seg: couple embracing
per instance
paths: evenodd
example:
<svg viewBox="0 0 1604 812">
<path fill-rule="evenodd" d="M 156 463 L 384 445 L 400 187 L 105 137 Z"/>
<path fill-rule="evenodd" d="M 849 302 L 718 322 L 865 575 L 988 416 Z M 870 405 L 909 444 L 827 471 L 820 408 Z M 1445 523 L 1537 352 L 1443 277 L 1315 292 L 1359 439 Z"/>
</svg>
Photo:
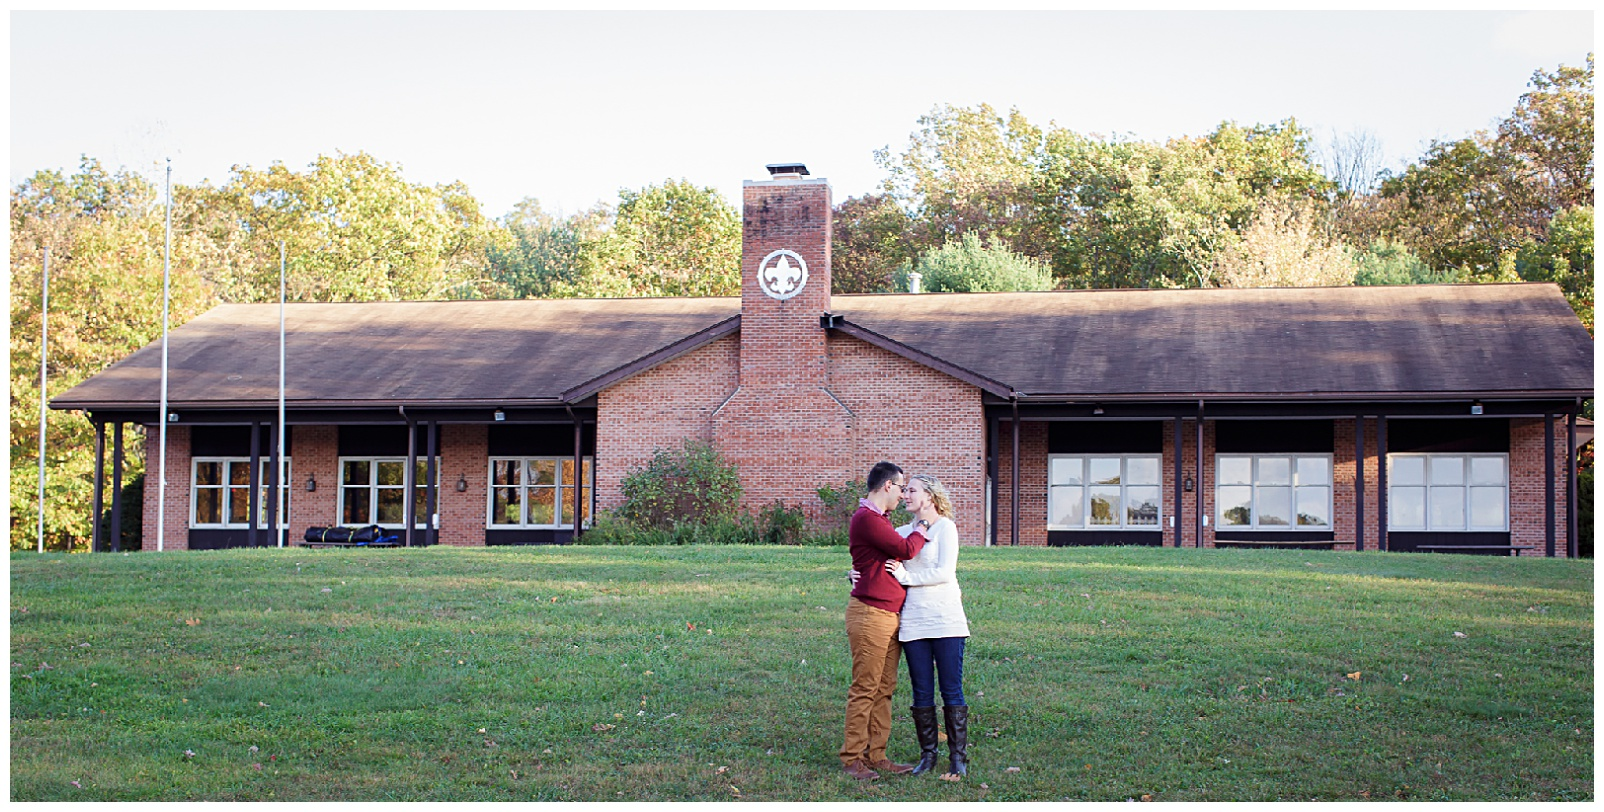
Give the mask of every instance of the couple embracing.
<svg viewBox="0 0 1604 812">
<path fill-rule="evenodd" d="M 939 732 L 934 697 L 938 671 L 950 754 L 950 773 L 942 777 L 955 780 L 967 773 L 968 707 L 962 692 L 963 649 L 969 631 L 955 574 L 958 541 L 951 500 L 938 479 L 921 473 L 909 477 L 894 463 L 879 462 L 868 472 L 867 493 L 849 522 L 849 540 L 854 582 L 845 617 L 852 662 L 852 682 L 848 692 L 844 743 L 839 754 L 845 773 L 860 780 L 878 779 L 879 773 L 917 774 L 933 770 L 938 758 Z M 899 658 L 905 649 L 913 698 L 912 714 L 922 755 L 916 765 L 897 764 L 886 756 Z M 915 520 L 900 528 L 893 528 L 887 513 L 903 501 Z"/>
</svg>

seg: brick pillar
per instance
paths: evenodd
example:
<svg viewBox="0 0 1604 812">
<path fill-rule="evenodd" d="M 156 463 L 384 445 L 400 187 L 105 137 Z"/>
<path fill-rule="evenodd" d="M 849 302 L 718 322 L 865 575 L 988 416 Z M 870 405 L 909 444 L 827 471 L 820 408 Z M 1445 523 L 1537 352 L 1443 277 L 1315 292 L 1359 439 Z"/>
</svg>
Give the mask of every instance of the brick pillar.
<svg viewBox="0 0 1604 812">
<path fill-rule="evenodd" d="M 440 427 L 440 448 L 441 466 L 437 509 L 440 516 L 439 541 L 441 545 L 460 546 L 484 546 L 486 542 L 485 532 L 488 512 L 488 426 L 481 424 L 445 424 Z M 459 478 L 467 483 L 467 490 L 460 492 L 456 489 Z"/>
<path fill-rule="evenodd" d="M 1533 545 L 1531 550 L 1517 551 L 1521 556 L 1546 556 L 1546 530 L 1548 518 L 1547 494 L 1545 485 L 1546 463 L 1544 448 L 1544 423 L 1542 418 L 1510 420 L 1509 493 L 1509 519 L 1512 545 Z M 1566 548 L 1568 510 L 1565 460 L 1568 453 L 1565 425 L 1562 419 L 1556 419 L 1554 435 L 1555 475 L 1554 503 L 1556 533 L 1555 548 L 1556 557 L 1564 557 Z"/>
<path fill-rule="evenodd" d="M 1048 424 L 1044 422 L 1022 422 L 1020 429 L 1020 484 L 1019 545 L 1042 546 L 1047 545 L 1047 480 Z M 997 529 L 996 542 L 998 546 L 1009 546 L 1012 542 L 1012 427 L 1008 420 L 1003 421 L 1000 432 L 999 455 Z"/>
<path fill-rule="evenodd" d="M 159 505 L 161 489 L 157 473 L 161 458 L 159 425 L 146 426 L 146 449 L 147 471 L 144 499 L 142 550 L 157 551 L 157 512 L 165 507 L 165 542 L 162 546 L 163 551 L 188 550 L 191 472 L 190 431 L 187 425 L 169 425 L 167 431 L 166 466 L 167 470 L 166 505 Z"/>
<path fill-rule="evenodd" d="M 768 181 L 746 181 L 743 190 L 743 239 L 739 387 L 713 417 L 713 438 L 722 453 L 741 470 L 744 507 L 751 511 L 777 499 L 817 511 L 815 487 L 847 480 L 851 458 L 850 413 L 827 389 L 827 342 L 819 317 L 830 309 L 831 193 L 825 180 L 780 176 Z"/>
<path fill-rule="evenodd" d="M 338 503 L 339 492 L 338 447 L 338 427 L 328 425 L 297 425 L 291 433 L 292 480 L 290 484 L 290 522 L 288 544 L 293 545 L 302 540 L 307 527 L 325 527 L 339 524 Z M 305 488 L 308 479 L 315 479 L 316 491 L 308 492 Z"/>
</svg>

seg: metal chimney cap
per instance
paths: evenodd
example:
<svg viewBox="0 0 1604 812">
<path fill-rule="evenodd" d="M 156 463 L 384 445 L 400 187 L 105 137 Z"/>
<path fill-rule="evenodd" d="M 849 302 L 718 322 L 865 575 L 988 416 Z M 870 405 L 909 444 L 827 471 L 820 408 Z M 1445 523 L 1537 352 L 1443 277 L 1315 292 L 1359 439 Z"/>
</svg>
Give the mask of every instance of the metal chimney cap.
<svg viewBox="0 0 1604 812">
<path fill-rule="evenodd" d="M 805 165 L 799 162 L 797 163 L 777 163 L 765 165 L 771 176 L 790 175 L 806 176 L 810 174 Z"/>
</svg>

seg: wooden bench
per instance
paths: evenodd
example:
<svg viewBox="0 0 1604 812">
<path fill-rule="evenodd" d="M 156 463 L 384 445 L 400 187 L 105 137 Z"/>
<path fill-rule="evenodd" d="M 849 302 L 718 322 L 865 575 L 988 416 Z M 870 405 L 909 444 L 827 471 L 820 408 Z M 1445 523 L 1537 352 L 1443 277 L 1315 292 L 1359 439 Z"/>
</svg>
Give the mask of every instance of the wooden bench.
<svg viewBox="0 0 1604 812">
<path fill-rule="evenodd" d="M 1414 548 L 1418 551 L 1431 552 L 1451 552 L 1470 551 L 1474 552 L 1487 551 L 1507 551 L 1510 556 L 1518 556 L 1518 551 L 1536 549 L 1535 545 L 1420 545 Z"/>
<path fill-rule="evenodd" d="M 1214 547 L 1223 547 L 1308 548 L 1315 549 L 1332 549 L 1337 542 L 1332 540 L 1215 540 Z"/>
</svg>

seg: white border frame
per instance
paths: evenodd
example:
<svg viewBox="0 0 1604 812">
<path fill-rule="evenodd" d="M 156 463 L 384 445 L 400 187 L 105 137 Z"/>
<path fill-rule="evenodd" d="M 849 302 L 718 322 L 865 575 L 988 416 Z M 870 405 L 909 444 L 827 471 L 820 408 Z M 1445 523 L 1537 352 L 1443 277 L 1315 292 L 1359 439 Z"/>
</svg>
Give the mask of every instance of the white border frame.
<svg viewBox="0 0 1604 812">
<path fill-rule="evenodd" d="M 1147 452 L 1123 454 L 1062 452 L 1048 454 L 1046 503 L 1047 517 L 1047 530 L 1054 532 L 1162 532 L 1166 527 L 1166 513 L 1164 507 L 1164 466 L 1162 453 Z M 1122 481 L 1122 500 L 1126 488 L 1133 487 L 1156 487 L 1159 492 L 1158 504 L 1159 512 L 1156 523 L 1151 525 L 1126 525 L 1123 511 L 1120 525 L 1093 525 L 1089 523 L 1083 526 L 1060 525 L 1052 523 L 1052 460 L 1065 458 L 1096 459 L 1117 459 L 1121 461 L 1121 477 L 1123 481 L 1128 466 L 1126 461 L 1132 459 L 1150 459 L 1156 462 L 1159 476 L 1157 483 L 1133 485 Z M 1089 500 L 1089 489 L 1094 485 L 1087 483 L 1078 486 L 1083 489 L 1083 504 L 1087 507 L 1089 520 Z"/>
<path fill-rule="evenodd" d="M 1389 452 L 1387 456 L 1387 510 L 1387 532 L 1420 533 L 1511 533 L 1512 506 L 1511 501 L 1512 481 L 1510 463 L 1510 454 L 1506 452 Z M 1470 483 L 1468 465 L 1465 472 L 1465 483 L 1460 486 L 1465 492 L 1465 527 L 1460 529 L 1437 529 L 1430 526 L 1431 489 L 1430 476 L 1431 458 L 1456 458 L 1467 461 L 1476 458 L 1500 459 L 1504 467 L 1504 503 L 1502 528 L 1471 526 L 1470 488 L 1494 486 L 1474 486 Z M 1419 487 L 1425 491 L 1425 501 L 1423 505 L 1425 525 L 1421 527 L 1400 527 L 1394 523 L 1392 514 L 1396 503 L 1393 497 L 1393 489 L 1398 486 L 1393 476 L 1392 460 L 1400 457 L 1425 459 L 1424 476 L 1425 482 L 1420 485 L 1406 485 L 1402 487 Z"/>
<path fill-rule="evenodd" d="M 1335 469 L 1334 452 L 1282 452 L 1224 453 L 1216 452 L 1214 456 L 1213 530 L 1217 532 L 1316 533 L 1335 532 L 1337 521 L 1335 510 Z M 1288 525 L 1259 526 L 1257 503 L 1258 486 L 1257 481 L 1258 461 L 1263 458 L 1288 458 L 1292 460 L 1294 482 L 1288 486 L 1292 492 L 1292 523 Z M 1220 480 L 1219 463 L 1223 458 L 1246 458 L 1252 460 L 1249 488 L 1253 489 L 1253 525 L 1224 524 L 1219 491 L 1223 487 L 1243 487 L 1238 483 L 1223 485 Z M 1326 487 L 1328 497 L 1326 506 L 1329 523 L 1324 526 L 1307 526 L 1297 524 L 1297 491 L 1298 487 Z M 1300 458 L 1323 458 L 1327 464 L 1329 476 L 1327 483 L 1322 486 L 1300 486 L 1296 481 L 1296 461 Z"/>
</svg>

